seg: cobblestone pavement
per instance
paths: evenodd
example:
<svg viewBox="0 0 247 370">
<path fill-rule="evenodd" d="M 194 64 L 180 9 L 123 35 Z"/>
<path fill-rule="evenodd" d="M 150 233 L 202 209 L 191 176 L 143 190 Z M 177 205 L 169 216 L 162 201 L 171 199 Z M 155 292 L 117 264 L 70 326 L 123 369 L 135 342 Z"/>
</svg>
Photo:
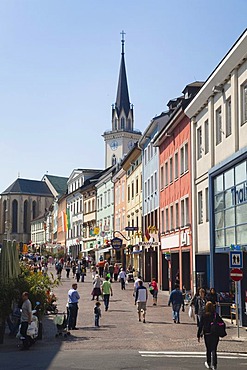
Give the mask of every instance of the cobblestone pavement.
<svg viewBox="0 0 247 370">
<path fill-rule="evenodd" d="M 158 305 L 153 307 L 151 293 L 149 296 L 147 307 L 146 323 L 139 322 L 137 317 L 136 306 L 134 305 L 133 290 L 133 283 L 128 284 L 125 291 L 121 291 L 119 282 L 112 283 L 113 293 L 113 297 L 111 297 L 109 311 L 105 313 L 103 302 L 101 306 L 102 312 L 102 316 L 99 329 L 94 327 L 94 318 L 93 311 L 94 303 L 91 299 L 92 283 L 91 274 L 88 272 L 84 282 L 78 284 L 78 291 L 81 297 L 79 304 L 78 320 L 77 323 L 78 331 L 71 331 L 71 336 L 63 340 L 63 349 L 92 349 L 96 348 L 109 349 L 122 349 L 126 350 L 134 349 L 154 351 L 175 350 L 182 351 L 200 351 L 204 350 L 204 345 L 203 341 L 199 344 L 196 337 L 197 328 L 195 323 L 188 316 L 188 308 L 185 309 L 185 313 L 181 313 L 181 324 L 174 324 L 172 320 L 171 311 L 171 307 L 167 307 L 168 297 L 168 293 L 160 291 L 158 297 Z M 220 351 L 227 351 L 246 352 L 247 346 L 247 333 L 244 327 L 240 329 L 240 338 L 237 338 L 237 331 L 236 326 L 227 323 L 227 331 L 228 335 L 220 341 L 219 348 Z M 67 292 L 74 280 L 72 276 L 67 280 L 63 271 L 61 285 L 54 291 L 58 298 L 58 307 L 60 313 L 66 310 Z M 61 340 L 61 338 L 55 338 L 56 328 L 53 323 L 53 316 L 48 316 L 44 322 L 44 344 Z"/>
<path fill-rule="evenodd" d="M 93 311 L 94 303 L 91 299 L 92 283 L 91 274 L 87 273 L 85 281 L 78 284 L 78 291 L 81 297 L 79 304 L 79 308 L 77 324 L 79 330 L 75 331 L 71 331 L 71 335 L 66 338 L 62 337 L 56 338 L 57 329 L 53 322 L 54 315 L 45 316 L 43 320 L 43 340 L 37 343 L 37 348 L 53 346 L 63 350 L 92 350 L 96 349 L 107 350 L 115 349 L 113 350 L 166 351 L 184 351 L 193 352 L 205 350 L 203 341 L 199 344 L 196 337 L 197 330 L 196 325 L 188 316 L 188 308 L 185 309 L 185 313 L 181 313 L 181 324 L 174 324 L 172 320 L 171 307 L 167 307 L 168 297 L 168 293 L 160 291 L 158 295 L 158 305 L 153 307 L 151 293 L 149 296 L 147 307 L 146 323 L 139 322 L 133 296 L 133 283 L 128 284 L 125 291 L 121 291 L 119 283 L 112 283 L 113 295 L 110 300 L 109 311 L 105 312 L 103 302 L 101 306 L 102 312 L 102 317 L 100 323 L 100 328 L 94 328 L 94 316 Z M 247 333 L 245 328 L 240 328 L 240 338 L 237 338 L 237 331 L 236 326 L 227 323 L 227 337 L 220 340 L 219 351 L 228 352 L 247 352 Z M 59 313 L 66 311 L 67 293 L 74 281 L 72 275 L 68 280 L 65 276 L 65 271 L 63 271 L 61 283 L 54 291 L 58 298 L 58 305 Z M 13 339 L 9 339 L 7 335 L 5 341 L 1 348 L 5 350 L 11 350 L 15 345 Z M 48 270 L 53 272 L 53 267 Z"/>
</svg>

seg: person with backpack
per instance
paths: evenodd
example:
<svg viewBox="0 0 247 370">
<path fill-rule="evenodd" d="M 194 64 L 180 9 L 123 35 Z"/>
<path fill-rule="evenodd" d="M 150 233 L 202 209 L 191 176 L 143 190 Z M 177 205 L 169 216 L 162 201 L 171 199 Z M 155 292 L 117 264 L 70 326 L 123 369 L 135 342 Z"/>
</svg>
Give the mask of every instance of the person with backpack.
<svg viewBox="0 0 247 370">
<path fill-rule="evenodd" d="M 200 342 L 200 338 L 204 335 L 204 339 L 206 348 L 206 357 L 207 361 L 205 363 L 205 368 L 216 370 L 217 368 L 217 348 L 219 341 L 219 337 L 222 337 L 226 335 L 225 330 L 225 325 L 223 321 L 220 316 L 216 313 L 214 304 L 210 301 L 208 301 L 205 306 L 205 311 L 201 318 L 198 329 L 197 334 L 198 342 Z M 223 328 L 223 333 L 221 332 Z M 211 365 L 212 362 L 212 367 Z"/>
</svg>

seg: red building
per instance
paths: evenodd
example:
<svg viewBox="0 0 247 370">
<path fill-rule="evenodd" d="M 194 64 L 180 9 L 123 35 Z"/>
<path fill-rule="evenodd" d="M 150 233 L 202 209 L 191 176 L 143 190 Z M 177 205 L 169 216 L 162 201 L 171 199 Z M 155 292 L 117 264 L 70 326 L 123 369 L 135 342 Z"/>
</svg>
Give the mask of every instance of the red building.
<svg viewBox="0 0 247 370">
<path fill-rule="evenodd" d="M 168 104 L 170 117 L 166 125 L 156 138 L 154 145 L 159 146 L 160 164 L 160 223 L 159 227 L 160 231 L 161 245 L 160 267 L 162 279 L 161 285 L 163 290 L 173 289 L 175 282 L 179 282 L 180 288 L 184 286 L 188 290 L 193 290 L 193 264 L 191 218 L 191 181 L 190 122 L 189 118 L 185 115 L 184 110 L 192 99 L 202 86 L 202 82 L 195 82 L 186 86 L 181 97 L 169 101 Z"/>
</svg>

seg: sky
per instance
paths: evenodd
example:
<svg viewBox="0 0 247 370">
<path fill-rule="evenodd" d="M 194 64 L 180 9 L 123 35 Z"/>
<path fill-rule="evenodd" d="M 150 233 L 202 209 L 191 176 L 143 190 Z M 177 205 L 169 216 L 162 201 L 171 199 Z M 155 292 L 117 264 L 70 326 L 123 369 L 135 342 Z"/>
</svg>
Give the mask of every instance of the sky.
<svg viewBox="0 0 247 370">
<path fill-rule="evenodd" d="M 115 103 L 121 53 L 121 30 L 125 31 L 125 54 L 130 100 L 134 105 L 135 127 L 143 132 L 154 116 L 166 110 L 168 101 L 180 95 L 186 85 L 196 80 L 205 80 L 246 28 L 247 0 L 215 0 L 127 0 L 123 1 L 111 0 L 0 0 L 0 185 L 0 194 L 19 177 L 39 180 L 47 173 L 54 175 L 69 177 L 74 168 L 104 168 L 104 142 L 102 135 L 104 131 L 111 128 L 111 105 Z"/>
</svg>

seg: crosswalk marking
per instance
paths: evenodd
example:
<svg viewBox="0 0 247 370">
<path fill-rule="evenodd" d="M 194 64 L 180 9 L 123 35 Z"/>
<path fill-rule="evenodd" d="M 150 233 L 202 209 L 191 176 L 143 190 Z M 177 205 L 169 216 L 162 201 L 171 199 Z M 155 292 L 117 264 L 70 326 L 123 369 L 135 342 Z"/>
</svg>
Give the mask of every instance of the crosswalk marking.
<svg viewBox="0 0 247 370">
<path fill-rule="evenodd" d="M 191 358 L 192 355 L 194 359 L 195 358 L 205 358 L 205 352 L 189 352 L 163 351 L 139 351 L 139 354 L 143 357 L 157 357 L 155 358 L 163 357 L 176 358 L 174 357 L 181 358 Z M 247 359 L 247 355 L 246 353 L 224 352 L 218 352 L 216 357 L 223 359 Z"/>
</svg>

